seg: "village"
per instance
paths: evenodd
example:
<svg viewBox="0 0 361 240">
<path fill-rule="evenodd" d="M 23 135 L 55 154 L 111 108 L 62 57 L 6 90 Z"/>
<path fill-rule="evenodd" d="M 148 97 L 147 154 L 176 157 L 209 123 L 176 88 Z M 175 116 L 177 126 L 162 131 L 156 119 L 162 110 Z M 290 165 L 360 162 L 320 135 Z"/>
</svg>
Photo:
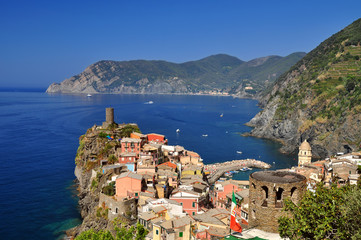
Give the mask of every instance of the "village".
<svg viewBox="0 0 361 240">
<path fill-rule="evenodd" d="M 231 172 L 249 168 L 269 169 L 272 165 L 253 159 L 236 160 L 225 162 L 205 165 L 200 155 L 181 146 L 170 146 L 165 136 L 157 133 L 144 134 L 137 132 L 131 132 L 128 137 L 119 138 L 109 135 L 105 136 L 107 141 L 115 146 L 115 159 L 102 159 L 98 161 L 98 166 L 91 169 L 92 175 L 92 186 L 102 184 L 102 190 L 99 194 L 99 216 L 104 212 L 109 220 L 113 220 L 121 216 L 128 219 L 134 223 L 139 223 L 149 230 L 146 239 L 160 240 L 171 239 L 214 239 L 227 238 L 235 229 L 231 229 L 231 216 L 232 200 L 236 203 L 232 213 L 241 229 L 243 239 L 258 237 L 265 239 L 279 239 L 277 219 L 282 213 L 284 199 L 289 198 L 295 203 L 301 200 L 305 191 L 314 191 L 315 184 L 322 182 L 327 186 L 335 182 L 340 186 L 347 184 L 356 184 L 359 177 L 358 168 L 361 164 L 361 152 L 337 153 L 332 157 L 322 160 L 312 162 L 312 150 L 310 145 L 305 139 L 299 147 L 298 165 L 290 169 L 257 171 L 250 174 L 249 181 L 238 181 L 224 176 Z M 92 131 L 100 131 L 115 125 L 119 128 L 123 127 L 114 122 L 114 108 L 106 108 L 106 120 L 102 126 L 94 126 Z M 106 176 L 107 181 L 98 183 L 99 175 Z"/>
</svg>

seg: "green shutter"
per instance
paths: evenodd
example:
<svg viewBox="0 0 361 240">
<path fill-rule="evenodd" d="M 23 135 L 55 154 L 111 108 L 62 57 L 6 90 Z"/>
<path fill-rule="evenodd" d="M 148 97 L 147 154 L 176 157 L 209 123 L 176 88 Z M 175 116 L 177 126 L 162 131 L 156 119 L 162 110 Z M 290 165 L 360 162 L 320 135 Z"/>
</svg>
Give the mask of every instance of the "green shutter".
<svg viewBox="0 0 361 240">
<path fill-rule="evenodd" d="M 192 202 L 192 207 L 195 207 L 195 202 Z"/>
<path fill-rule="evenodd" d="M 179 237 L 183 237 L 183 232 L 179 232 Z"/>
</svg>

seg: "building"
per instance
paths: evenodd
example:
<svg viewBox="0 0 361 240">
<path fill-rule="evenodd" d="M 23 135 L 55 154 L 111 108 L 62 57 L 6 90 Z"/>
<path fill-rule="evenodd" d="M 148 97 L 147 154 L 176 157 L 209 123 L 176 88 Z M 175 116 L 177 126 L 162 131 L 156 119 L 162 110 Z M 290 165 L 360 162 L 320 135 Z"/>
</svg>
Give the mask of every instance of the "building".
<svg viewBox="0 0 361 240">
<path fill-rule="evenodd" d="M 151 134 L 147 134 L 147 138 L 148 142 L 162 143 L 166 143 L 167 141 L 164 135 L 153 133 L 149 133 Z"/>
<path fill-rule="evenodd" d="M 163 220 L 153 224 L 153 240 L 164 240 L 162 239 L 171 240 L 183 239 L 186 240 L 191 239 L 191 225 L 194 221 L 193 219 L 188 216 L 187 216 L 176 219 L 172 219 L 165 221 Z"/>
<path fill-rule="evenodd" d="M 193 216 L 196 214 L 201 212 L 201 208 L 204 204 L 205 198 L 200 196 L 202 195 L 201 194 L 190 190 L 178 189 L 176 189 L 171 195 L 168 199 L 174 200 L 178 202 L 183 206 L 183 210 L 189 214 L 189 215 Z"/>
<path fill-rule="evenodd" d="M 141 139 L 129 138 L 125 138 L 121 139 L 121 154 L 126 153 L 134 153 L 139 157 L 140 150 L 141 144 Z"/>
<path fill-rule="evenodd" d="M 130 134 L 130 138 L 136 139 L 140 139 L 141 141 L 141 148 L 147 141 L 147 135 L 142 134 L 137 132 L 133 132 Z"/>
<path fill-rule="evenodd" d="M 135 172 L 136 170 L 137 163 L 136 158 L 137 160 L 137 154 L 135 153 L 130 152 L 130 153 L 127 152 L 125 153 L 120 154 L 119 158 L 119 162 L 120 164 L 124 164 L 128 169 L 130 171 Z"/>
<path fill-rule="evenodd" d="M 211 209 L 201 214 L 196 214 L 193 218 L 196 222 L 196 227 L 194 233 L 195 239 L 219 239 L 226 236 L 230 233 L 228 225 L 229 225 L 229 221 L 230 213 L 228 210 L 222 209 Z"/>
<path fill-rule="evenodd" d="M 129 197 L 133 197 L 138 198 L 140 192 L 144 189 L 145 185 L 145 183 L 142 176 L 129 171 L 130 172 L 125 172 L 120 175 L 116 178 L 116 197 L 121 198 Z"/>
<path fill-rule="evenodd" d="M 284 199 L 289 198 L 295 203 L 297 204 L 301 199 L 306 190 L 307 184 L 307 178 L 297 173 L 286 171 L 264 171 L 262 172 L 255 172 L 250 175 L 249 204 L 249 225 L 251 228 L 256 227 L 261 230 L 269 232 L 278 232 L 278 223 L 277 219 L 284 214 L 283 209 L 283 203 Z"/>
<path fill-rule="evenodd" d="M 302 166 L 303 164 L 307 164 L 311 163 L 312 156 L 312 152 L 310 144 L 306 141 L 308 140 L 304 140 L 304 142 L 300 145 L 299 149 L 298 160 L 298 166 Z"/>
</svg>

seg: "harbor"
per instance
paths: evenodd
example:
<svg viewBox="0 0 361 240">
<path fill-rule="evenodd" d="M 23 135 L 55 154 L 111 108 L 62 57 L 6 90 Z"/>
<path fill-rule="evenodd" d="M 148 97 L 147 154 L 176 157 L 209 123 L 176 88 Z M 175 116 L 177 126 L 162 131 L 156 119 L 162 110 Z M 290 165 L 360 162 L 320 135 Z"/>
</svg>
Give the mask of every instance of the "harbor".
<svg viewBox="0 0 361 240">
<path fill-rule="evenodd" d="M 212 184 L 216 182 L 221 176 L 230 171 L 237 171 L 242 169 L 246 170 L 252 168 L 268 169 L 272 166 L 269 164 L 258 160 L 252 159 L 245 159 L 241 160 L 234 160 L 221 163 L 210 164 L 208 165 L 204 165 L 204 171 L 209 173 L 208 178 L 209 185 L 210 184 Z"/>
</svg>

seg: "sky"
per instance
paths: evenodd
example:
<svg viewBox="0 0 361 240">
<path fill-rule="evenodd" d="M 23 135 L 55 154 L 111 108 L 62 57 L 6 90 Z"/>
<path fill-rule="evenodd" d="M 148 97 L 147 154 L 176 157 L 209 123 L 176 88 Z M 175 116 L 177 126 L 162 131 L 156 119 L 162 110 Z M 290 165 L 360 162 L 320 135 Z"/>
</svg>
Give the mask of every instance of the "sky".
<svg viewBox="0 0 361 240">
<path fill-rule="evenodd" d="M 83 71 L 89 65 L 101 60 L 114 60 L 118 61 L 143 59 L 150 60 L 164 60 L 178 63 L 200 59 L 214 54 L 223 53 L 231 55 L 245 61 L 260 57 L 271 55 L 285 56 L 294 52 L 309 52 L 326 39 L 361 17 L 361 0 L 334 1 L 330 0 L 274 1 L 266 0 L 183 0 L 179 1 L 167 0 L 137 0 L 69 1 L 65 0 L 37 1 L 0 0 L 0 87 L 47 88 L 52 82 L 60 82 Z"/>
</svg>

